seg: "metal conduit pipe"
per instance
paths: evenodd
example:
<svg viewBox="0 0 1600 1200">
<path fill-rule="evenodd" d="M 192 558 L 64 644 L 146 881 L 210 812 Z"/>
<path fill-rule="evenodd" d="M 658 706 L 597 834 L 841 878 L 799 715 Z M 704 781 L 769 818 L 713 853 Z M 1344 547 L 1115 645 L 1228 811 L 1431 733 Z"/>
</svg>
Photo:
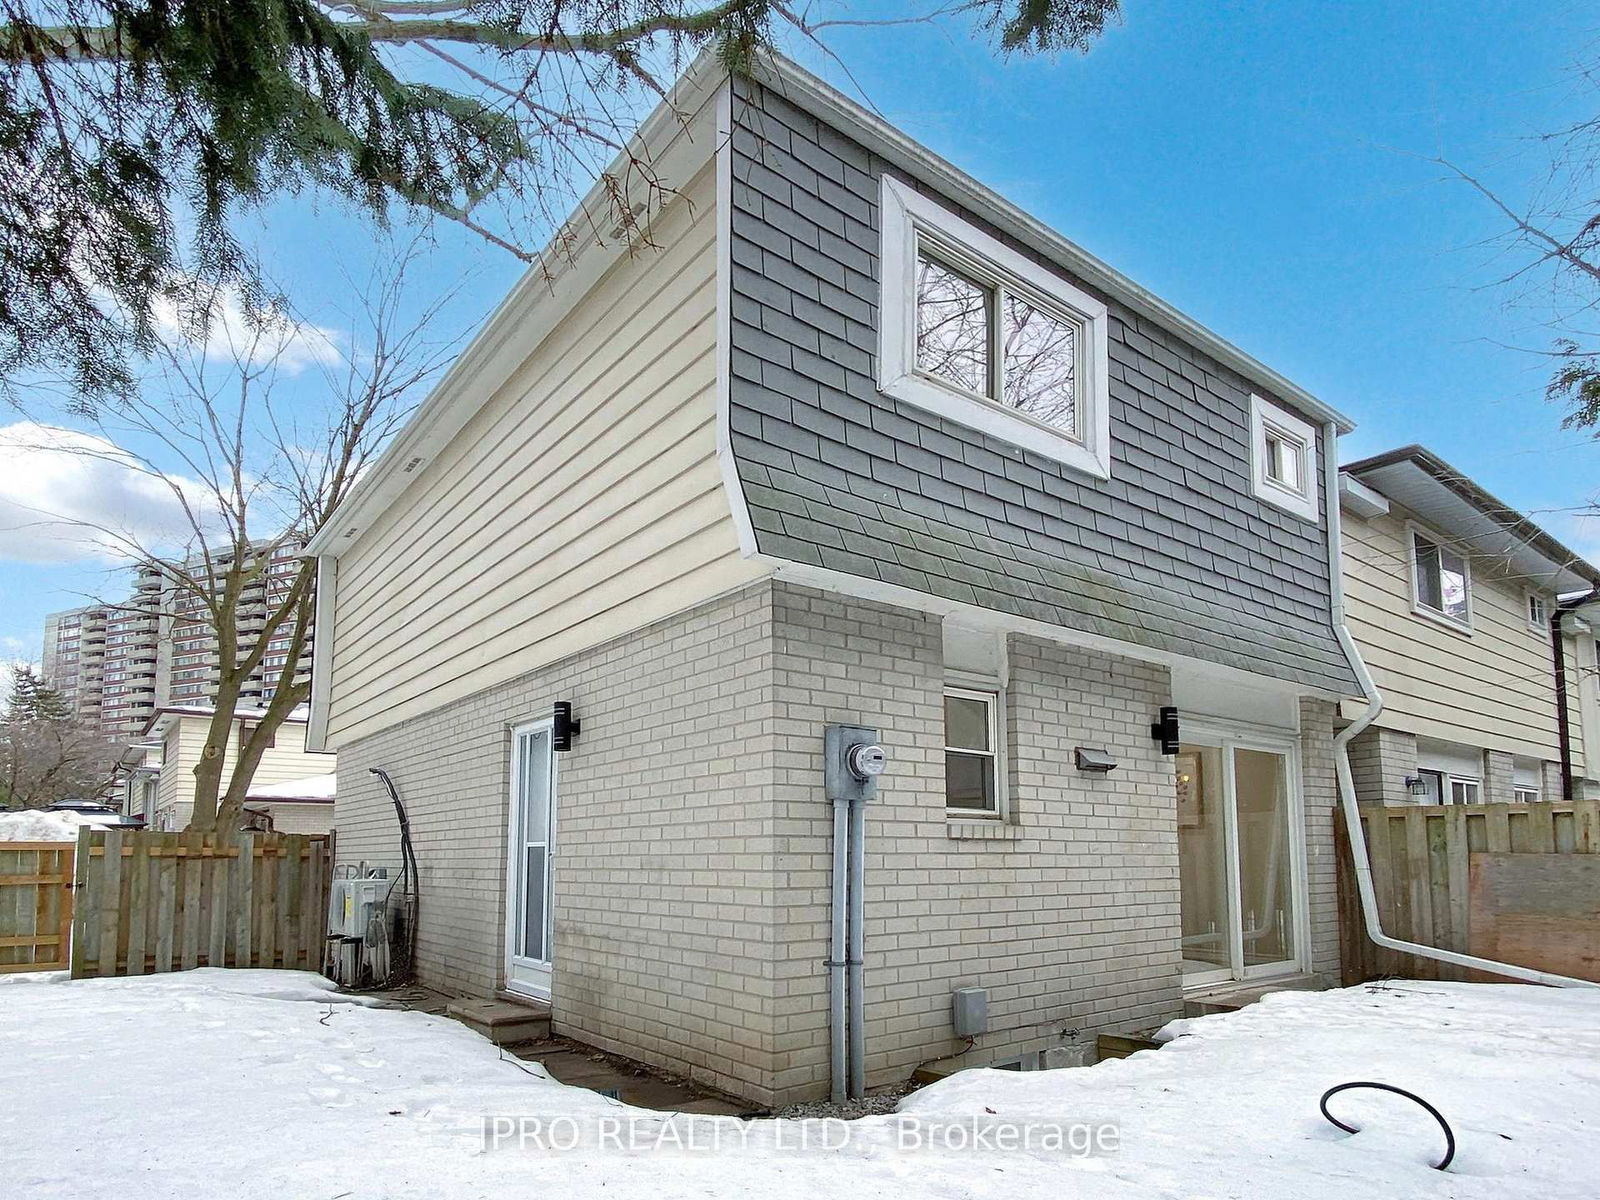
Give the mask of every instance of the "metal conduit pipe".
<svg viewBox="0 0 1600 1200">
<path fill-rule="evenodd" d="M 828 969 L 829 974 L 830 1080 L 832 1101 L 839 1104 L 846 1098 L 848 1051 L 846 1036 L 846 990 L 848 874 L 849 845 L 848 820 L 849 801 L 836 797 L 833 802 L 833 838 L 831 888 L 831 930 Z"/>
<path fill-rule="evenodd" d="M 1382 947 L 1462 967 L 1546 986 L 1600 988 L 1593 982 L 1429 946 L 1392 937 L 1383 931 L 1375 894 L 1369 853 L 1361 821 L 1347 746 L 1377 718 L 1383 707 L 1382 697 L 1347 628 L 1342 574 L 1337 427 L 1331 422 L 1324 425 L 1323 443 L 1324 481 L 1332 619 L 1339 643 L 1357 678 L 1367 705 L 1359 717 L 1333 738 L 1337 786 L 1348 835 L 1366 933 L 1373 942 Z"/>
<path fill-rule="evenodd" d="M 864 855 L 866 803 L 857 798 L 849 803 L 849 930 L 848 935 L 849 1097 L 856 1100 L 865 1096 L 865 1003 L 864 980 L 864 882 L 865 874 Z"/>
</svg>

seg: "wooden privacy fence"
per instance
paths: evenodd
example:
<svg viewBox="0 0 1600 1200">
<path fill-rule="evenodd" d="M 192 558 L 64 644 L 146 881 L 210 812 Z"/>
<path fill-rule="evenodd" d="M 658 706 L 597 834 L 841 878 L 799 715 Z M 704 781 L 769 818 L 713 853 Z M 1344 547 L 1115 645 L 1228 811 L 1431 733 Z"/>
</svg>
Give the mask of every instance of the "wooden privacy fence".
<svg viewBox="0 0 1600 1200">
<path fill-rule="evenodd" d="M 0 973 L 66 969 L 73 910 L 72 896 L 74 845 L 70 842 L 0 842 Z"/>
<path fill-rule="evenodd" d="M 321 970 L 330 868 L 329 840 L 324 836 L 262 833 L 241 835 L 224 845 L 212 834 L 84 830 L 78 844 L 71 963 L 72 977 L 138 975 L 207 966 Z"/>
<path fill-rule="evenodd" d="M 1360 805 L 1383 932 L 1400 939 L 1565 974 L 1587 974 L 1600 968 L 1600 800 L 1572 802 L 1421 806 Z M 1348 985 L 1384 976 L 1455 980 L 1496 978 L 1374 945 L 1366 936 L 1343 815 L 1334 813 L 1339 861 L 1339 905 L 1343 983 Z"/>
</svg>

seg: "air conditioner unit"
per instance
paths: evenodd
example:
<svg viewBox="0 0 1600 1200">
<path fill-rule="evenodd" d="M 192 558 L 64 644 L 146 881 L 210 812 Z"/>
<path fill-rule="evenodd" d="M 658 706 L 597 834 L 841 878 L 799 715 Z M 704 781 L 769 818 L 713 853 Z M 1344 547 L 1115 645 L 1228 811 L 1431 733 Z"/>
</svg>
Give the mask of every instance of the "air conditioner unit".
<svg viewBox="0 0 1600 1200">
<path fill-rule="evenodd" d="M 382 902 L 389 887 L 389 881 L 384 878 L 345 878 L 331 881 L 328 921 L 329 936 L 358 938 L 364 936 L 372 916 Z"/>
</svg>

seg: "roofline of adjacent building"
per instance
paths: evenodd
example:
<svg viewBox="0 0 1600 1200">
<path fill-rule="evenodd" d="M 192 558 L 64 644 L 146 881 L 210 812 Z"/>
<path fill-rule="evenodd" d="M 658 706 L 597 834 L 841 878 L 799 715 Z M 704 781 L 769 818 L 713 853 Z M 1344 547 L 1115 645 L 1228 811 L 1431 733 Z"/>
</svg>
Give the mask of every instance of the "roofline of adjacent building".
<svg viewBox="0 0 1600 1200">
<path fill-rule="evenodd" d="M 1600 570 L 1566 546 L 1518 510 L 1500 500 L 1472 479 L 1420 444 L 1409 444 L 1343 465 L 1340 473 L 1358 478 L 1365 473 L 1408 462 L 1414 464 L 1446 488 L 1481 511 L 1551 560 L 1587 580 L 1592 587 L 1600 588 Z"/>
<path fill-rule="evenodd" d="M 756 80 L 819 119 L 851 135 L 889 163 L 927 183 L 1138 314 L 1158 322 L 1246 379 L 1322 423 L 1332 423 L 1342 434 L 1355 428 L 1351 419 L 1177 309 L 784 56 L 768 54 L 756 71 Z M 520 353 L 515 369 L 530 348 L 522 322 L 532 316 L 552 329 L 581 297 L 568 286 L 586 257 L 619 253 L 616 243 L 591 239 L 573 256 L 553 239 L 514 287 L 432 391 L 412 419 L 302 551 L 307 556 L 336 554 L 362 531 L 369 510 L 382 510 L 404 487 L 404 475 L 426 448 L 442 446 L 464 423 L 470 412 L 455 413 L 473 393 L 483 403 L 493 390 L 468 387 L 515 341 Z M 607 173 L 620 172 L 648 146 L 662 153 L 681 148 L 686 135 L 683 114 L 697 112 L 731 77 L 711 50 L 701 53 L 647 119 Z M 715 137 L 703 140 L 669 177 L 685 183 L 714 158 Z M 611 193 L 597 181 L 574 211 L 573 218 L 608 203 Z"/>
<path fill-rule="evenodd" d="M 155 708 L 147 719 L 139 736 L 145 738 L 163 715 L 210 717 L 215 714 L 215 706 L 187 705 L 163 705 Z M 310 715 L 302 705 L 283 718 L 283 724 L 307 724 Z M 261 720 L 266 710 L 258 709 L 236 710 L 230 719 L 241 721 Z"/>
</svg>

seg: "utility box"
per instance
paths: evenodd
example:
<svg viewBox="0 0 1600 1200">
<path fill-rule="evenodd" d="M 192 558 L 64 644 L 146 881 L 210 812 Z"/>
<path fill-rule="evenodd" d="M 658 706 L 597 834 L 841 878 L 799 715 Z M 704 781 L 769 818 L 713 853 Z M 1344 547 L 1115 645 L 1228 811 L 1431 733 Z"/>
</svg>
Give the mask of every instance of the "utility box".
<svg viewBox="0 0 1600 1200">
<path fill-rule="evenodd" d="M 956 1035 L 962 1037 L 974 1037 L 987 1033 L 989 1028 L 987 1008 L 987 988 L 968 987 L 955 990 L 952 994 L 952 1020 Z"/>
<path fill-rule="evenodd" d="M 824 778 L 826 795 L 829 800 L 862 801 L 875 799 L 877 795 L 877 776 L 885 770 L 887 762 L 883 749 L 878 743 L 878 731 L 872 728 L 850 725 L 830 725 L 825 728 L 824 762 Z"/>
</svg>

